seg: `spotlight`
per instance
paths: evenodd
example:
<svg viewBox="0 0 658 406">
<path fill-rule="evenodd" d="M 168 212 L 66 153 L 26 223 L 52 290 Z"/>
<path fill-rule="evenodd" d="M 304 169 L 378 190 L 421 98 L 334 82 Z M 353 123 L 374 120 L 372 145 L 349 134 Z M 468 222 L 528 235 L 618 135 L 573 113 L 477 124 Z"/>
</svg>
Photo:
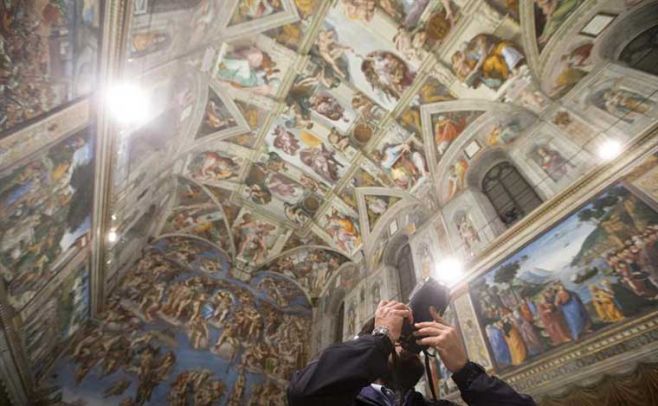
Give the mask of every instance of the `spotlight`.
<svg viewBox="0 0 658 406">
<path fill-rule="evenodd" d="M 458 259 L 453 257 L 447 257 L 440 261 L 436 266 L 434 273 L 436 279 L 450 286 L 454 286 L 462 278 L 463 274 L 463 266 L 462 262 Z"/>
<path fill-rule="evenodd" d="M 149 113 L 149 102 L 147 93 L 143 89 L 136 85 L 129 83 L 122 83 L 111 87 L 107 93 L 107 101 L 109 110 L 113 117 L 119 122 L 126 125 L 135 124 L 146 121 Z"/>
<path fill-rule="evenodd" d="M 603 160 L 608 161 L 613 159 L 617 157 L 622 151 L 622 145 L 619 141 L 612 139 L 608 139 L 601 144 L 598 150 L 598 156 Z"/>
<path fill-rule="evenodd" d="M 117 230 L 111 229 L 108 233 L 107 238 L 110 243 L 113 243 L 117 241 L 118 239 L 118 235 L 116 231 Z"/>
</svg>

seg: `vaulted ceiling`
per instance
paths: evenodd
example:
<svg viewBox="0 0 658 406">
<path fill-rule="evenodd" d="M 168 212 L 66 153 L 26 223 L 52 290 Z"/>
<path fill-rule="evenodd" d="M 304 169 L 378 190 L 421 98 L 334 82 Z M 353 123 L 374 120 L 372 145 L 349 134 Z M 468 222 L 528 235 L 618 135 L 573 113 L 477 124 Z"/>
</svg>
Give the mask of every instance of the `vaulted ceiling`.
<svg viewBox="0 0 658 406">
<path fill-rule="evenodd" d="M 136 2 L 127 42 L 124 77 L 135 78 L 149 90 L 152 104 L 150 121 L 124 130 L 115 159 L 114 201 L 117 226 L 125 232 L 140 215 L 158 213 L 155 235 L 192 235 L 208 240 L 230 255 L 236 268 L 250 272 L 292 248 L 324 247 L 342 257 L 358 260 L 364 247 L 375 247 L 369 240 L 379 220 L 397 204 L 415 202 L 430 211 L 447 203 L 465 188 L 469 168 L 486 150 L 503 149 L 537 134 L 537 127 L 547 123 L 555 131 L 575 134 L 578 122 L 563 99 L 591 71 L 604 64 L 600 40 L 573 36 L 575 21 L 585 22 L 603 9 L 620 14 L 629 13 L 637 1 L 584 1 L 527 2 L 470 0 L 385 0 L 368 2 L 345 0 L 173 1 Z M 146 186 L 159 190 L 153 208 L 139 202 Z M 540 137 L 551 139 L 550 131 Z"/>
</svg>

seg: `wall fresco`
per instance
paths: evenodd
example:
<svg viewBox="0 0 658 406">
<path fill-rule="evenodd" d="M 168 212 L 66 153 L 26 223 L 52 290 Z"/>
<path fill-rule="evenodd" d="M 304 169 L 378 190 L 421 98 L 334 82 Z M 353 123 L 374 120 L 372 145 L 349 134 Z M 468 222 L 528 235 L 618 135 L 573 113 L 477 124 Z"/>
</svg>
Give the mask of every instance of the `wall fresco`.
<svg viewBox="0 0 658 406">
<path fill-rule="evenodd" d="M 654 201 L 646 201 L 631 192 L 622 182 L 608 188 L 480 278 L 471 284 L 471 295 L 481 326 L 486 332 L 488 343 L 499 370 L 521 365 L 552 349 L 580 341 L 609 326 L 632 318 L 654 307 L 658 292 L 655 259 L 658 247 L 658 215 Z M 554 250 L 560 250 L 560 256 L 553 255 Z"/>
<path fill-rule="evenodd" d="M 0 89 L 0 97 L 3 101 L 0 105 L 0 133 L 10 129 L 37 117 L 92 91 L 96 72 L 96 61 L 98 49 L 100 18 L 100 1 L 67 0 L 57 1 L 35 1 L 8 0 L 0 6 L 0 19 L 4 22 L 2 30 L 3 40 L 0 47 L 0 59 L 2 59 L 3 85 Z"/>
<path fill-rule="evenodd" d="M 48 148 L 37 153 L 24 164 L 3 171 L 0 175 L 0 262 L 10 304 L 19 309 L 26 305 L 80 248 L 87 244 L 91 223 L 91 218 L 94 171 L 94 138 L 89 130 L 83 130 Z"/>
<path fill-rule="evenodd" d="M 157 241 L 150 252 L 127 274 L 111 297 L 109 307 L 96 323 L 89 325 L 70 345 L 65 356 L 57 361 L 51 377 L 63 401 L 103 405 L 116 404 L 204 404 L 220 403 L 234 405 L 284 404 L 285 382 L 293 370 L 305 364 L 310 317 L 310 306 L 303 292 L 283 275 L 260 271 L 248 284 L 231 278 L 228 257 L 219 251 L 206 248 L 189 239 L 176 238 Z M 215 258 L 209 263 L 222 265 L 208 270 L 200 262 L 202 258 Z M 195 260 L 188 265 L 178 259 L 195 254 Z"/>
</svg>

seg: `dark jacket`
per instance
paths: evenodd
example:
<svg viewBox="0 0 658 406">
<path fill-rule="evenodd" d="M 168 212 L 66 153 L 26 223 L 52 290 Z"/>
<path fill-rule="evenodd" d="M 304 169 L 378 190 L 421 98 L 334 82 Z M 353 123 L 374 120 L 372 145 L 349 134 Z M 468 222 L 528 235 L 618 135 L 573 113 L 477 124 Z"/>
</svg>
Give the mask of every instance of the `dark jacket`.
<svg viewBox="0 0 658 406">
<path fill-rule="evenodd" d="M 330 346 L 303 369 L 294 373 L 288 389 L 288 401 L 290 406 L 353 405 L 387 405 L 378 392 L 368 386 L 380 377 L 385 376 L 389 367 L 388 359 L 394 348 L 388 337 L 367 335 L 355 340 Z M 465 402 L 471 406 L 532 406 L 536 403 L 529 396 L 519 394 L 503 381 L 488 375 L 477 364 L 469 363 L 464 369 L 454 374 L 452 378 L 457 385 Z M 441 400 L 437 403 L 425 400 L 420 393 L 411 391 L 405 395 L 403 404 L 407 406 L 440 405 L 454 405 L 450 401 Z"/>
</svg>

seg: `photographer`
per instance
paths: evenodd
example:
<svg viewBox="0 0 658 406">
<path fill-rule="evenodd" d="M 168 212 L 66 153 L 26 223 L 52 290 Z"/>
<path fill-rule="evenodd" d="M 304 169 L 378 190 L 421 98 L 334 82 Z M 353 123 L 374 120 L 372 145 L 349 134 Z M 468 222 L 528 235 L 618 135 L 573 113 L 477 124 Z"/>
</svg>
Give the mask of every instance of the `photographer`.
<svg viewBox="0 0 658 406">
<path fill-rule="evenodd" d="M 373 405 L 390 406 L 451 405 L 455 403 L 443 400 L 436 402 L 428 401 L 419 393 L 414 391 L 414 387 L 423 374 L 424 369 L 418 354 L 403 349 L 398 343 L 405 318 L 413 324 L 413 316 L 409 307 L 397 301 L 381 301 L 375 313 L 374 321 L 365 326 L 358 339 L 330 346 L 303 369 L 295 373 L 288 389 L 288 401 L 291 406 L 314 405 Z M 453 373 L 452 378 L 457 385 L 465 402 L 472 406 L 497 405 L 516 406 L 536 405 L 531 397 L 519 394 L 503 381 L 490 376 L 478 365 L 468 361 L 462 342 L 455 329 L 444 322 L 434 308 L 429 308 L 434 321 L 414 324 L 417 344 L 432 347 L 440 357 L 447 369 Z"/>
</svg>

